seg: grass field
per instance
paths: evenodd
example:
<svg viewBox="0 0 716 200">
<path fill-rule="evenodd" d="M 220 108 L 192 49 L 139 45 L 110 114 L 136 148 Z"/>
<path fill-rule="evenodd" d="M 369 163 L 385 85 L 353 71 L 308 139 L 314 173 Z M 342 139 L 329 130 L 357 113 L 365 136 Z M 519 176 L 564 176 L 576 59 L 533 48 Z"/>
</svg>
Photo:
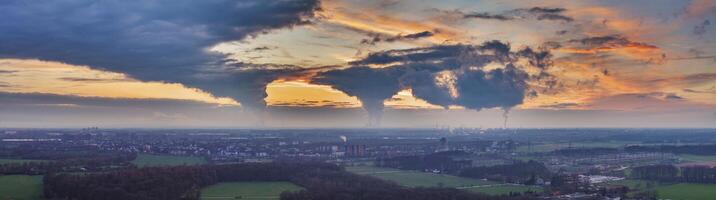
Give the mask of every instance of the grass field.
<svg viewBox="0 0 716 200">
<path fill-rule="evenodd" d="M 206 187 L 201 190 L 201 199 L 205 200 L 216 199 L 241 199 L 256 200 L 279 199 L 281 193 L 285 191 L 297 191 L 302 189 L 302 188 L 291 183 L 287 182 L 228 182 L 226 183 L 221 183 Z"/>
<path fill-rule="evenodd" d="M 382 179 L 395 182 L 401 185 L 412 187 L 435 187 L 439 186 L 448 187 L 462 187 L 495 184 L 494 182 L 480 180 L 447 175 L 429 173 L 414 171 L 398 170 L 389 168 L 367 167 L 360 166 L 362 167 L 346 167 L 347 170 L 354 173 L 368 175 Z"/>
<path fill-rule="evenodd" d="M 716 196 L 716 184 L 692 184 L 683 183 L 679 184 L 665 186 L 660 186 L 656 188 L 658 194 L 660 199 L 685 200 L 713 200 Z"/>
<path fill-rule="evenodd" d="M 500 194 L 507 194 L 511 192 L 523 192 L 529 190 L 538 191 L 542 191 L 542 189 L 538 187 L 534 187 L 517 185 L 503 185 L 496 182 L 460 177 L 449 175 L 437 174 L 415 171 L 400 170 L 396 169 L 365 166 L 360 166 L 358 167 L 346 167 L 346 170 L 358 174 L 371 176 L 385 180 L 392 181 L 401 185 L 411 187 L 452 187 L 474 192 L 479 192 L 493 195 Z"/>
<path fill-rule="evenodd" d="M 483 193 L 491 195 L 497 195 L 508 194 L 511 192 L 519 192 L 521 193 L 529 191 L 542 192 L 544 188 L 535 186 L 517 185 L 498 185 L 500 186 L 478 187 L 467 188 L 464 190 L 475 192 Z"/>
<path fill-rule="evenodd" d="M 634 189 L 641 190 L 654 190 L 657 192 L 659 199 L 684 200 L 712 200 L 716 195 L 716 184 L 696 184 L 690 183 L 668 184 L 661 184 L 653 182 L 649 183 L 649 181 L 633 180 L 624 180 L 620 181 L 609 183 L 611 184 L 629 186 L 633 191 Z M 650 184 L 651 188 L 649 188 Z"/>
<path fill-rule="evenodd" d="M 0 199 L 5 200 L 35 200 L 42 199 L 42 176 L 13 175 L 6 176 L 0 176 Z"/>
<path fill-rule="evenodd" d="M 46 160 L 39 160 L 21 159 L 0 159 L 0 164 L 17 163 L 37 162 L 46 162 Z"/>
<path fill-rule="evenodd" d="M 158 166 L 171 166 L 188 165 L 192 165 L 205 164 L 206 160 L 201 157 L 179 156 L 152 155 L 148 154 L 139 154 L 136 159 L 131 162 L 139 167 Z"/>
<path fill-rule="evenodd" d="M 542 144 L 532 145 L 531 147 L 524 145 L 517 147 L 516 152 L 526 153 L 531 152 L 535 153 L 538 152 L 547 152 L 569 147 L 570 145 L 569 143 L 553 143 L 551 144 Z M 572 143 L 570 147 L 577 148 L 594 148 L 598 147 L 613 148 L 619 148 L 632 143 L 627 142 L 617 141 L 610 141 L 608 142 L 578 142 Z"/>
</svg>

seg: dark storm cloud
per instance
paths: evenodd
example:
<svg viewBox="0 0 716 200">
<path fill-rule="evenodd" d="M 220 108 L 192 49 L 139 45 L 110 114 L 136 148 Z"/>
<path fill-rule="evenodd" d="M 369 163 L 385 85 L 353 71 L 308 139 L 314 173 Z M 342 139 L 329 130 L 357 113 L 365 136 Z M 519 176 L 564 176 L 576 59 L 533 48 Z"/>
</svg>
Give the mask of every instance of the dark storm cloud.
<svg viewBox="0 0 716 200">
<path fill-rule="evenodd" d="M 478 70 L 468 71 L 458 76 L 456 84 L 460 95 L 456 100 L 456 104 L 475 110 L 498 107 L 507 110 L 516 105 L 522 104 L 526 94 L 528 76 L 525 72 L 517 68 L 509 63 L 505 69 L 497 69 L 486 72 Z"/>
<path fill-rule="evenodd" d="M 428 31 L 423 31 L 421 32 L 404 35 L 400 34 L 395 36 L 389 37 L 383 36 L 385 35 L 374 33 L 376 34 L 368 34 L 372 36 L 373 37 L 369 39 L 365 39 L 361 40 L 361 44 L 367 44 L 374 45 L 380 42 L 390 42 L 401 41 L 414 40 L 422 38 L 432 37 L 435 33 Z"/>
<path fill-rule="evenodd" d="M 357 97 L 370 116 L 369 125 L 373 126 L 377 126 L 380 121 L 384 107 L 383 101 L 391 97 L 401 90 L 399 79 L 405 72 L 403 67 L 387 68 L 373 68 L 362 66 L 358 66 L 345 69 L 328 71 L 320 74 L 311 81 L 317 84 L 331 85 L 334 88 L 342 91 L 351 96 Z"/>
<path fill-rule="evenodd" d="M 476 110 L 499 107 L 506 110 L 523 102 L 528 88 L 528 81 L 532 78 L 524 71 L 524 67 L 533 67 L 544 71 L 551 63 L 551 53 L 542 50 L 538 51 L 527 48 L 517 51 L 512 51 L 510 45 L 499 41 L 489 41 L 479 45 L 441 45 L 429 47 L 383 51 L 371 53 L 365 58 L 351 63 L 358 65 L 349 68 L 322 72 L 313 78 L 313 83 L 329 85 L 359 99 L 371 117 L 370 124 L 377 125 L 384 108 L 383 102 L 393 96 L 398 92 L 405 89 L 412 89 L 413 95 L 432 104 L 442 106 L 446 108 L 451 105 L 457 105 Z M 501 64 L 505 67 L 486 71 L 482 68 L 491 63 Z M 516 66 L 512 64 L 520 59 L 527 60 L 530 66 Z M 384 65 L 391 64 L 382 68 L 374 68 L 363 65 Z"/>
<path fill-rule="evenodd" d="M 570 17 L 563 14 L 566 10 L 565 8 L 534 7 L 530 8 L 524 8 L 516 9 L 505 11 L 499 14 L 494 14 L 485 12 L 477 13 L 463 14 L 463 18 L 473 18 L 489 20 L 496 20 L 505 21 L 521 19 L 530 19 L 543 20 L 556 21 L 571 22 L 575 20 Z"/>
<path fill-rule="evenodd" d="M 0 70 L 0 74 L 8 74 L 17 72 L 18 71 L 10 70 Z"/>
<path fill-rule="evenodd" d="M 32 1 L 11 0 L 0 3 L 0 17 L 3 21 L 0 25 L 0 57 L 48 60 L 78 65 L 86 65 L 94 68 L 124 73 L 139 80 L 177 82 L 204 89 L 218 96 L 228 96 L 239 99 L 248 92 L 256 92 L 250 90 L 234 91 L 233 88 L 244 86 L 218 84 L 215 82 L 239 84 L 243 82 L 265 82 L 266 77 L 260 78 L 250 77 L 255 74 L 262 76 L 274 71 L 258 73 L 254 71 L 246 73 L 226 66 L 225 56 L 217 53 L 208 52 L 207 48 L 224 41 L 239 40 L 267 32 L 273 29 L 284 28 L 307 23 L 306 19 L 312 16 L 319 7 L 318 0 L 282 0 L 276 1 L 254 0 L 215 0 L 211 1 L 165 0 L 151 1 L 85 0 Z M 220 80 L 202 78 L 218 73 L 223 74 Z M 263 100 L 256 100 L 260 102 L 241 102 L 247 105 L 262 105 Z M 243 81 L 239 78 L 260 79 L 263 81 L 252 80 Z"/>
<path fill-rule="evenodd" d="M 267 97 L 266 88 L 268 84 L 282 77 L 291 77 L 300 74 L 306 70 L 299 67 L 290 65 L 258 64 L 244 63 L 235 63 L 227 65 L 226 69 L 205 73 L 200 77 L 196 77 L 200 81 L 186 83 L 201 88 L 213 88 L 212 92 L 215 94 L 224 94 L 222 95 L 233 97 L 241 103 L 241 105 L 251 109 L 263 109 L 266 105 L 265 98 Z"/>
</svg>

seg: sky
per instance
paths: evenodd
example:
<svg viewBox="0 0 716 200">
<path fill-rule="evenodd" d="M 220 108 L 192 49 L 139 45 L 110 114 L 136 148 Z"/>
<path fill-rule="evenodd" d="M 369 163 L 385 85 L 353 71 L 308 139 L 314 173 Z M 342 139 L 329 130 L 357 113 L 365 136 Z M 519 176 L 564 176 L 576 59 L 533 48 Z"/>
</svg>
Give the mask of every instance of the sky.
<svg viewBox="0 0 716 200">
<path fill-rule="evenodd" d="M 716 128 L 716 12 L 716 0 L 567 1 L 389 0 L 155 0 L 44 0 L 32 1 L 11 0 L 0 2 L 0 91 L 0 127 L 70 128 L 85 127 L 122 128 L 355 128 L 366 127 L 421 128 L 466 127 L 477 128 L 541 128 L 608 127 L 657 128 Z"/>
</svg>

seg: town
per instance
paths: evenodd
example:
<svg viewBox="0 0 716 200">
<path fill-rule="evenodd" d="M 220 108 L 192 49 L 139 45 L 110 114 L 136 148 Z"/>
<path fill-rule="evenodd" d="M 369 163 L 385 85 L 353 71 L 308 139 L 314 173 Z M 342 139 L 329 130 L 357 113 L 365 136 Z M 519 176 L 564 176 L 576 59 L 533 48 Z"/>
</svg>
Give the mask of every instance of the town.
<svg viewBox="0 0 716 200">
<path fill-rule="evenodd" d="M 147 167 L 193 166 L 198 165 L 226 165 L 248 163 L 312 162 L 335 164 L 352 173 L 377 178 L 408 187 L 444 187 L 489 194 L 554 199 L 643 199 L 656 198 L 655 185 L 668 184 L 661 175 L 653 179 L 649 168 L 671 166 L 675 169 L 690 170 L 694 167 L 712 166 L 711 156 L 716 155 L 716 131 L 711 129 L 676 129 L 672 130 L 650 129 L 441 129 L 245 129 L 168 130 L 160 129 L 102 129 L 93 127 L 82 129 L 10 129 L 2 131 L 0 146 L 0 173 L 8 175 L 42 175 L 59 171 L 83 173 L 112 172 Z M 682 134 L 689 134 L 693 140 L 683 140 Z M 647 140 L 641 138 L 645 134 L 650 134 Z"/>
</svg>

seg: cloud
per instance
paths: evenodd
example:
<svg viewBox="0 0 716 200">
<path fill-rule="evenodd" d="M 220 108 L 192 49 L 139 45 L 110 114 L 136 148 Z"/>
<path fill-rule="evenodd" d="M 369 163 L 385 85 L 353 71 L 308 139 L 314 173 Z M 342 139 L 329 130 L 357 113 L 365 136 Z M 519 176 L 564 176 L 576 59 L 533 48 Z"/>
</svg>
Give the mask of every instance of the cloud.
<svg viewBox="0 0 716 200">
<path fill-rule="evenodd" d="M 20 93 L 0 92 L 0 102 L 3 102 L 3 106 L 9 107 L 18 106 L 36 106 L 59 105 L 73 105 L 77 107 L 105 107 L 128 108 L 167 108 L 185 106 L 195 106 L 199 105 L 208 106 L 215 106 L 212 104 L 189 100 L 165 99 L 147 99 L 125 98 L 90 97 L 66 95 L 61 95 L 42 93 Z"/>
<path fill-rule="evenodd" d="M 256 95 L 246 93 L 259 91 L 240 89 L 234 92 L 234 88 L 246 87 L 236 85 L 244 82 L 257 83 L 274 75 L 266 75 L 273 70 L 260 73 L 254 71 L 245 73 L 235 68 L 225 56 L 207 49 L 221 42 L 240 40 L 281 28 L 287 28 L 305 23 L 319 7 L 318 0 L 288 0 L 274 1 L 250 0 L 232 1 L 228 0 L 206 1 L 172 0 L 148 1 L 129 1 L 109 0 L 105 1 L 83 0 L 63 0 L 47 2 L 10 0 L 0 3 L 0 17 L 5 22 L 0 24 L 0 57 L 9 58 L 35 59 L 55 61 L 76 65 L 85 65 L 93 68 L 122 73 L 143 81 L 160 81 L 181 83 L 194 87 L 198 87 L 219 96 L 228 96 L 236 99 L 249 98 L 241 95 Z M 260 106 L 262 100 L 245 104 Z M 249 77 L 257 74 L 264 77 L 260 78 Z M 205 77 L 219 77 L 222 79 L 209 79 Z"/>
<path fill-rule="evenodd" d="M 0 80 L 0 88 L 8 88 L 14 86 L 10 84 L 9 83 L 3 82 L 1 82 Z"/>
<path fill-rule="evenodd" d="M 405 68 L 372 68 L 364 66 L 358 66 L 345 69 L 328 71 L 321 73 L 311 81 L 315 84 L 331 85 L 334 88 L 342 91 L 351 96 L 356 96 L 360 101 L 370 116 L 369 122 L 369 126 L 377 126 L 380 122 L 384 106 L 383 101 L 393 96 L 402 89 L 398 78 L 405 73 Z"/>
<path fill-rule="evenodd" d="M 17 72 L 18 71 L 12 70 L 0 70 L 0 74 L 9 74 Z"/>
<path fill-rule="evenodd" d="M 497 14 L 492 14 L 485 12 L 481 13 L 478 13 L 466 14 L 462 17 L 466 18 L 470 18 L 489 19 L 500 20 L 502 21 L 513 20 L 514 18 L 503 15 Z"/>
<path fill-rule="evenodd" d="M 643 82 L 650 85 L 662 85 L 666 86 L 683 85 L 695 85 L 714 82 L 716 79 L 716 73 L 695 73 L 697 74 L 692 74 L 665 78 L 661 78 L 649 80 Z"/>
<path fill-rule="evenodd" d="M 647 63 L 663 64 L 669 59 L 661 48 L 647 43 L 634 41 L 621 35 L 605 35 L 601 36 L 586 37 L 577 39 L 573 39 L 560 43 L 558 50 L 572 55 L 567 56 L 585 63 L 589 59 L 596 60 L 600 62 L 604 62 L 608 61 L 613 64 L 621 62 L 634 64 Z"/>
<path fill-rule="evenodd" d="M 579 39 L 570 40 L 569 42 L 583 45 L 584 48 L 589 49 L 605 50 L 610 49 L 627 47 L 631 47 L 647 49 L 659 49 L 656 46 L 644 43 L 634 42 L 622 36 L 618 35 L 611 35 L 607 36 L 590 37 Z"/>
<path fill-rule="evenodd" d="M 553 109 L 557 109 L 557 110 L 574 108 L 575 107 L 580 106 L 580 104 L 576 103 L 553 103 L 555 104 L 542 105 L 538 107 L 540 108 Z"/>
<path fill-rule="evenodd" d="M 703 36 L 707 31 L 707 27 L 711 24 L 709 20 L 704 20 L 703 22 L 695 26 L 693 30 L 693 34 L 699 36 Z"/>
<path fill-rule="evenodd" d="M 112 79 L 94 78 L 85 78 L 67 77 L 61 77 L 63 78 L 59 78 L 59 80 L 69 81 L 76 82 L 113 82 L 128 81 L 125 79 Z"/>
<path fill-rule="evenodd" d="M 686 99 L 673 93 L 655 92 L 650 92 L 648 93 L 627 93 L 614 95 L 610 96 L 600 97 L 590 100 L 590 103 L 584 105 L 584 108 L 596 110 L 609 110 L 632 111 L 640 110 L 651 111 L 680 111 L 693 110 L 712 109 L 713 105 L 702 104 L 689 101 Z"/>
<path fill-rule="evenodd" d="M 683 90 L 683 91 L 688 93 L 703 94 L 716 94 L 716 86 L 709 89 L 705 90 L 684 89 Z"/>
<path fill-rule="evenodd" d="M 507 110 L 516 105 L 522 104 L 526 94 L 528 76 L 525 72 L 517 68 L 509 63 L 505 69 L 497 69 L 486 72 L 478 70 L 473 70 L 467 71 L 457 77 L 457 85 L 460 96 L 455 100 L 457 104 L 471 109 L 478 110 L 489 108 L 501 108 Z"/>
<path fill-rule="evenodd" d="M 423 32 L 419 32 L 411 34 L 404 35 L 400 34 L 391 37 L 387 37 L 381 34 L 376 33 L 370 34 L 368 34 L 373 36 L 369 39 L 365 39 L 361 40 L 361 44 L 366 44 L 375 45 L 376 43 L 383 42 L 409 41 L 418 39 L 423 38 L 431 37 L 435 35 L 435 33 L 428 31 L 421 31 Z"/>
<path fill-rule="evenodd" d="M 429 103 L 447 108 L 452 105 L 462 106 L 470 109 L 479 110 L 487 108 L 501 108 L 506 110 L 523 102 L 528 88 L 528 83 L 534 76 L 527 75 L 526 68 L 535 68 L 543 73 L 546 68 L 551 64 L 551 54 L 542 50 L 538 51 L 527 48 L 517 51 L 512 51 L 509 44 L 498 41 L 489 41 L 479 45 L 440 45 L 428 47 L 382 51 L 371 53 L 363 59 L 352 62 L 353 66 L 345 69 L 331 70 L 319 73 L 312 79 L 312 83 L 327 85 L 358 98 L 370 115 L 369 125 L 377 125 L 380 121 L 384 106 L 383 102 L 402 90 L 411 89 L 415 97 L 425 100 Z M 491 62 L 502 66 L 501 68 L 491 69 L 484 69 Z M 528 66 L 519 66 L 515 64 L 519 60 L 527 60 Z M 377 65 L 383 67 L 370 67 L 370 65 Z"/>
<path fill-rule="evenodd" d="M 473 18 L 489 20 L 494 20 L 505 21 L 523 19 L 532 19 L 541 20 L 556 21 L 571 22 L 575 20 L 571 17 L 562 14 L 567 10 L 564 8 L 536 7 L 533 7 L 531 8 L 524 8 L 516 9 L 505 11 L 499 14 L 493 14 L 485 12 L 480 13 L 478 12 L 467 14 L 463 14 L 463 18 Z"/>
</svg>

